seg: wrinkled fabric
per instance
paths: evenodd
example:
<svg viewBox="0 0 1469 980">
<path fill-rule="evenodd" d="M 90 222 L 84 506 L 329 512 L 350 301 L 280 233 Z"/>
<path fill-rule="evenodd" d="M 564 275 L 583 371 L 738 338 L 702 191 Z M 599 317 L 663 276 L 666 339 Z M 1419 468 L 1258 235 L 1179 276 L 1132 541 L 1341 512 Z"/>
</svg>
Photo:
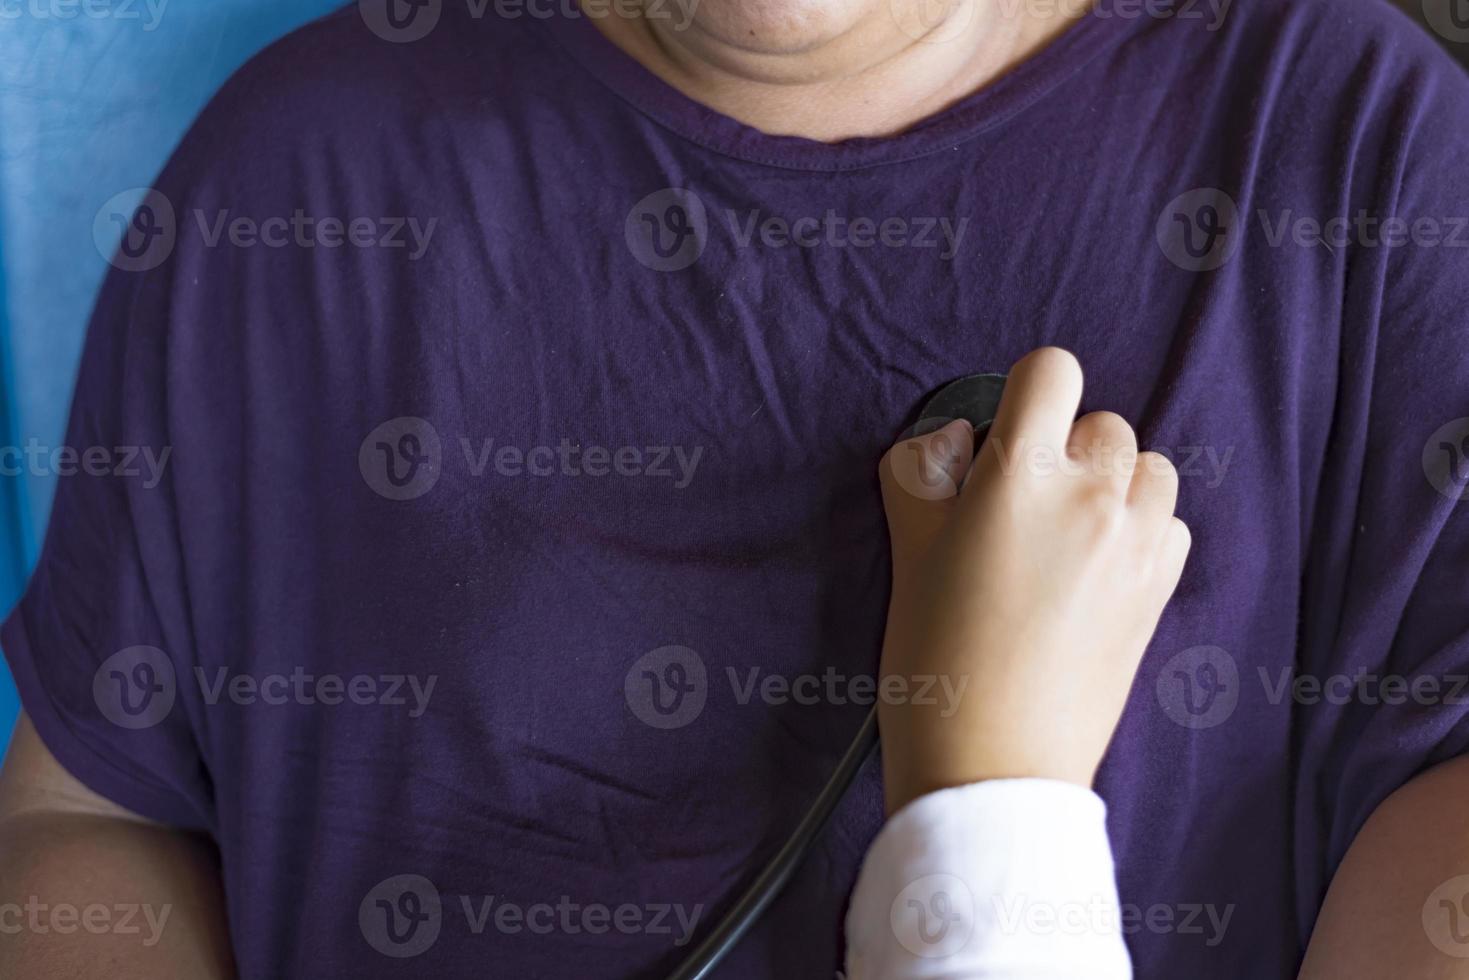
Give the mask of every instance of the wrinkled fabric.
<svg viewBox="0 0 1469 980">
<path fill-rule="evenodd" d="M 1332 872 L 1373 807 L 1423 768 L 1464 752 L 1469 731 L 1452 678 L 1469 670 L 1463 571 L 1469 535 L 1456 515 L 1469 393 L 1466 344 L 1469 90 L 1460 71 L 1396 11 L 1368 0 L 1239 0 L 1222 20 L 1092 14 L 1005 77 L 899 136 L 830 145 L 762 134 L 689 101 L 631 62 L 584 17 L 480 16 L 452 2 L 426 37 L 394 41 L 352 7 L 293 34 L 246 65 L 207 108 L 132 220 L 100 297 L 79 373 L 68 445 L 138 448 L 134 472 L 61 477 L 43 558 L 0 638 L 27 710 L 53 754 L 92 789 L 149 818 L 209 833 L 217 842 L 240 976 L 658 977 L 683 957 L 785 838 L 834 766 L 871 704 L 889 571 L 875 462 L 930 392 L 961 374 L 1001 370 L 1043 343 L 1071 348 L 1088 372 L 1083 408 L 1116 410 L 1177 464 L 1194 552 L 1147 654 L 1099 780 L 1138 977 L 1292 977 Z M 869 765 L 791 885 L 734 953 L 722 976 L 831 977 L 841 963 L 841 920 L 862 854 L 883 821 L 877 765 Z M 1324 684 L 1365 674 L 1441 680 L 1434 700 L 1312 697 L 1291 675 Z M 1435 220 L 1405 244 L 1357 217 Z"/>
</svg>

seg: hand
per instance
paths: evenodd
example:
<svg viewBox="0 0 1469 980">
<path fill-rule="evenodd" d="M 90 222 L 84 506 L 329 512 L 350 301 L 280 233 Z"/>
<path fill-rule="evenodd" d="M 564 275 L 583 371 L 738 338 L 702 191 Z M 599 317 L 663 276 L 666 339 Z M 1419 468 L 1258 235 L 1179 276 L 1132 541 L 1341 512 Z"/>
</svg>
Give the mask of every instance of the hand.
<svg viewBox="0 0 1469 980">
<path fill-rule="evenodd" d="M 1180 576 L 1191 542 L 1187 527 L 1173 515 L 1179 480 L 1169 460 L 1155 453 L 1138 453 L 1133 429 L 1115 413 L 1096 412 L 1075 420 L 1082 389 L 1081 367 L 1070 353 L 1045 347 L 1023 358 L 1012 370 L 987 439 L 973 463 L 973 432 L 963 420 L 893 447 L 880 463 L 881 483 L 892 543 L 893 585 L 881 664 L 882 676 L 908 679 L 893 690 L 920 691 L 928 678 L 947 678 L 958 698 L 882 698 L 878 707 L 888 813 L 929 791 L 993 778 L 1042 777 L 1090 786 L 1121 715 L 1141 658 Z"/>
</svg>

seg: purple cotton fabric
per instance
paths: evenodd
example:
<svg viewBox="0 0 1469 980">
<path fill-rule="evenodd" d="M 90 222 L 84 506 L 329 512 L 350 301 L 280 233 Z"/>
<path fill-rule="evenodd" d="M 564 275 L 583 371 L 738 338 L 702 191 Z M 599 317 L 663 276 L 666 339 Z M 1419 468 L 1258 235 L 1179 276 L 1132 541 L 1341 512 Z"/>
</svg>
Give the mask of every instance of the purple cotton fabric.
<svg viewBox="0 0 1469 980">
<path fill-rule="evenodd" d="M 426 38 L 393 44 L 350 7 L 276 43 L 226 85 L 176 153 L 118 263 L 101 294 L 80 371 L 67 446 L 169 449 L 164 477 L 63 476 L 44 552 L 27 594 L 0 634 L 26 708 L 54 755 L 91 788 L 142 814 L 216 839 L 241 977 L 661 977 L 689 950 L 675 908 L 705 930 L 790 831 L 858 727 L 879 650 L 889 568 L 874 466 L 929 391 L 968 372 L 999 371 L 1043 343 L 1073 349 L 1088 372 L 1083 408 L 1116 410 L 1183 469 L 1179 510 L 1194 532 L 1193 556 L 1149 650 L 1100 778 L 1139 977 L 1293 977 L 1330 876 L 1374 806 L 1419 771 L 1469 748 L 1465 709 L 1448 689 L 1469 669 L 1466 525 L 1454 516 L 1469 401 L 1469 174 L 1469 84 L 1401 14 L 1372 0 L 1237 0 L 1224 18 L 1091 15 L 1016 71 L 900 136 L 830 145 L 760 134 L 685 98 L 627 59 L 586 18 L 476 15 L 452 1 Z M 827 978 L 840 966 L 842 913 L 865 848 L 882 822 L 879 774 L 871 764 L 794 880 L 720 976 Z M 1321 681 L 1362 674 L 1444 679 L 1433 703 L 1281 696 L 1290 669 Z M 1440 223 L 1408 244 L 1325 222 L 1361 213 Z M 324 225 L 310 248 L 282 223 L 298 212 Z M 799 698 L 747 686 L 810 676 Z"/>
</svg>

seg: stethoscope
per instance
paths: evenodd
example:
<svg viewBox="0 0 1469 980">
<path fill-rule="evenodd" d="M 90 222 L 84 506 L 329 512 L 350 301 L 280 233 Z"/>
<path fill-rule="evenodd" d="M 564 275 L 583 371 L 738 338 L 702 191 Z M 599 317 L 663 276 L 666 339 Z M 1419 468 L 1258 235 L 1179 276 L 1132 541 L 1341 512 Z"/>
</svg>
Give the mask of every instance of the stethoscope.
<svg viewBox="0 0 1469 980">
<path fill-rule="evenodd" d="M 809 852 L 858 773 L 879 743 L 876 706 L 872 708 L 828 781 L 783 846 L 698 947 L 672 973 L 668 980 L 705 980 L 776 898 Z M 926 402 L 917 421 L 904 437 L 928 433 L 957 418 L 967 419 L 973 426 L 978 440 L 994 419 L 1006 378 L 1004 374 L 978 374 L 963 377 L 943 387 Z"/>
</svg>

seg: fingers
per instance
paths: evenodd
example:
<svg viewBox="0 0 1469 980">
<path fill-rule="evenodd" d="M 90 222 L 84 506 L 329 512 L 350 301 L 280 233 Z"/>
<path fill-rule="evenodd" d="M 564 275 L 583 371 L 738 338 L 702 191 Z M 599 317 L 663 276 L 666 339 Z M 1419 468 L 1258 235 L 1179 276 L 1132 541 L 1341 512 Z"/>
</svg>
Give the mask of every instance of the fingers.
<svg viewBox="0 0 1469 980">
<path fill-rule="evenodd" d="M 1142 550 L 1161 549 L 1160 570 L 1168 592 L 1175 588 L 1191 544 L 1188 528 L 1174 515 L 1179 491 L 1179 476 L 1170 459 L 1158 452 L 1138 452 L 1135 431 L 1121 416 L 1110 412 L 1094 412 L 1077 420 L 1068 443 L 1071 461 L 1080 464 L 1079 473 L 1094 484 L 1109 487 L 1117 494 L 1116 503 L 1126 507 Z"/>
<path fill-rule="evenodd" d="M 1129 528 L 1139 556 L 1161 550 L 1161 557 L 1143 559 L 1157 565 L 1170 590 L 1176 584 L 1191 544 L 1188 529 L 1175 516 L 1180 478 L 1168 458 L 1156 452 L 1139 452 L 1135 431 L 1120 414 L 1097 411 L 1076 419 L 1082 393 L 1082 372 L 1074 356 L 1059 348 L 1040 348 L 1018 361 L 1010 373 L 986 446 L 1003 458 L 1063 459 L 1062 467 L 1037 466 L 1035 479 L 1024 477 L 1014 484 L 1005 476 L 1014 467 L 994 469 L 988 455 L 975 472 L 998 478 L 1023 499 L 1044 485 L 1061 494 L 1084 493 L 1077 501 L 1100 506 L 1117 528 Z M 958 419 L 938 431 L 897 443 L 883 458 L 879 472 L 895 556 L 920 554 L 937 534 L 956 507 L 976 521 L 989 496 L 965 493 L 974 503 L 962 506 L 957 499 L 974 462 L 975 436 L 968 423 Z M 1018 472 L 1031 472 L 1023 463 Z"/>
<path fill-rule="evenodd" d="M 1188 528 L 1174 515 L 1179 491 L 1179 477 L 1169 458 L 1157 452 L 1139 452 L 1135 430 L 1121 415 L 1103 410 L 1075 418 L 1082 390 L 1081 370 L 1071 354 L 1056 348 L 1043 348 L 1020 360 L 1010 375 L 990 439 L 1008 439 L 1012 450 L 1024 452 L 1035 447 L 1063 447 L 1067 463 L 1062 472 L 1099 488 L 1127 513 L 1140 547 L 1147 551 L 1161 549 L 1157 564 L 1160 580 L 1169 593 L 1176 586 L 1192 542 Z"/>
<path fill-rule="evenodd" d="M 1141 520 L 1141 526 L 1155 529 L 1155 537 L 1142 543 L 1144 547 L 1155 546 L 1159 551 L 1156 565 L 1159 586 L 1170 596 L 1178 584 L 1191 544 L 1191 534 L 1185 523 L 1175 515 L 1179 488 L 1179 478 L 1176 468 L 1166 456 L 1155 452 L 1145 452 L 1138 455 L 1136 468 L 1128 491 L 1128 506 Z"/>
<path fill-rule="evenodd" d="M 1158 452 L 1144 452 L 1137 455 L 1136 464 L 1128 490 L 1129 505 L 1143 512 L 1154 514 L 1160 518 L 1173 515 L 1176 505 L 1179 487 L 1178 474 L 1170 459 Z"/>
<path fill-rule="evenodd" d="M 1082 372 L 1075 356 L 1059 348 L 1045 347 L 1032 352 L 1016 363 L 1009 374 L 987 443 L 999 452 L 1027 451 L 1037 446 L 1059 454 L 1065 450 L 1082 394 Z"/>
<path fill-rule="evenodd" d="M 1100 483 L 1111 486 L 1121 496 L 1125 496 L 1132 482 L 1137 458 L 1137 440 L 1132 428 L 1119 414 L 1111 412 L 1092 412 L 1075 421 L 1066 445 L 1068 461 L 1078 466 L 1079 474 L 1094 478 Z"/>
</svg>

